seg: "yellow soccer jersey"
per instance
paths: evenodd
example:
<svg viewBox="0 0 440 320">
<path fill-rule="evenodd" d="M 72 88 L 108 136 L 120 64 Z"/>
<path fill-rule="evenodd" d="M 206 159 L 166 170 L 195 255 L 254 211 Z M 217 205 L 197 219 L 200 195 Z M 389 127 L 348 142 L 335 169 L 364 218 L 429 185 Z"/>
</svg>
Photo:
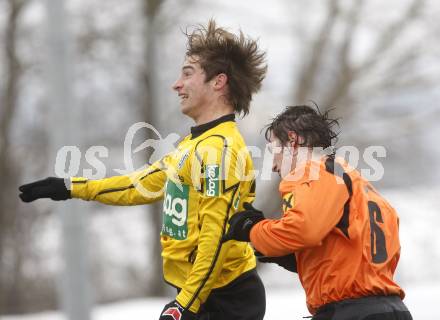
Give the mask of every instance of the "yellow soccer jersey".
<svg viewBox="0 0 440 320">
<path fill-rule="evenodd" d="M 161 237 L 164 277 L 167 282 L 181 289 L 177 297 L 178 303 L 196 313 L 212 289 L 223 287 L 243 273 L 254 268 L 256 264 L 253 251 L 247 243 L 232 241 L 222 243 L 221 239 L 226 231 L 228 219 L 237 211 L 242 210 L 243 202 L 252 202 L 255 195 L 255 184 L 252 161 L 243 139 L 236 126 L 233 115 L 228 115 L 203 125 L 192 128 L 192 133 L 183 139 L 179 144 L 176 151 L 153 164 L 145 170 L 125 176 L 119 176 L 98 180 L 88 180 L 84 178 L 72 178 L 71 191 L 72 197 L 96 201 L 113 205 L 136 205 L 149 203 L 163 199 L 163 222 Z"/>
</svg>

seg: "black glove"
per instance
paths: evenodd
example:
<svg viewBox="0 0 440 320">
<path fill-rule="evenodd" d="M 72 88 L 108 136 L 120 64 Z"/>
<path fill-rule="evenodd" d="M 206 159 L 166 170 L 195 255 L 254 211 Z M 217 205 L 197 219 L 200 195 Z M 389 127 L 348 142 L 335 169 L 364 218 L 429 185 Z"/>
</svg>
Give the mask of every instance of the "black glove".
<svg viewBox="0 0 440 320">
<path fill-rule="evenodd" d="M 48 178 L 20 186 L 19 189 L 20 193 L 19 196 L 23 202 L 31 202 L 37 199 L 42 198 L 49 198 L 57 201 L 62 200 L 66 200 L 71 198 L 71 192 L 67 189 L 63 178 L 49 177 Z"/>
<path fill-rule="evenodd" d="M 224 235 L 223 240 L 224 242 L 232 239 L 234 240 L 248 242 L 250 241 L 249 235 L 252 228 L 255 224 L 265 219 L 265 218 L 262 212 L 254 208 L 251 204 L 246 202 L 244 205 L 244 211 L 238 212 L 233 215 L 229 221 L 230 226 L 228 232 Z"/>
<path fill-rule="evenodd" d="M 184 308 L 175 300 L 165 305 L 165 306 L 161 313 L 159 320 L 196 320 L 198 316 L 194 313 Z"/>
<path fill-rule="evenodd" d="M 259 262 L 266 263 L 275 263 L 287 270 L 291 272 L 297 273 L 297 266 L 296 257 L 294 253 L 283 256 L 275 257 L 269 257 L 265 256 L 259 252 L 255 250 L 255 255 L 257 258 Z"/>
</svg>

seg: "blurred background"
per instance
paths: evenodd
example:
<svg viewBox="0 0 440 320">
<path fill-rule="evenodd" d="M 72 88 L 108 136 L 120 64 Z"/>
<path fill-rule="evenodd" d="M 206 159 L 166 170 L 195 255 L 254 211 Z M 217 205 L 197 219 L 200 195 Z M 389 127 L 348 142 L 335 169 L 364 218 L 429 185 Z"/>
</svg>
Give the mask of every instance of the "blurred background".
<svg viewBox="0 0 440 320">
<path fill-rule="evenodd" d="M 106 146 L 109 154 L 99 154 L 107 177 L 117 174 L 114 169 L 124 168 L 124 139 L 129 126 L 142 120 L 155 126 L 164 138 L 171 133 L 187 135 L 192 121 L 180 114 L 178 98 L 170 87 L 179 74 L 185 51 L 185 31 L 214 17 L 220 26 L 258 38 L 260 47 L 267 52 L 268 73 L 260 93 L 254 96 L 250 114 L 237 122 L 248 144 L 264 149 L 265 141 L 260 129 L 287 105 L 316 102 L 323 111 L 333 108 L 331 115 L 342 118 L 338 146 L 358 146 L 361 156 L 359 168 L 363 168 L 362 153 L 369 146 L 385 146 L 387 157 L 379 159 L 384 167 L 384 177 L 374 183 L 400 214 L 402 254 L 396 277 L 407 292 L 408 304 L 415 314 L 428 319 L 440 286 L 440 237 L 436 229 L 440 204 L 439 168 L 440 106 L 440 3 L 435 0 L 302 0 L 254 1 L 170 0 L 65 0 L 0 0 L 0 319 L 62 319 L 62 312 L 39 314 L 48 310 L 63 310 L 72 319 L 72 309 L 84 308 L 84 313 L 76 319 L 149 319 L 157 317 L 164 303 L 172 299 L 174 291 L 167 288 L 162 279 L 158 237 L 161 220 L 161 205 L 125 208 L 73 201 L 68 204 L 41 200 L 27 205 L 19 201 L 17 188 L 20 184 L 55 174 L 56 153 L 63 145 L 76 145 L 81 153 L 81 163 L 75 175 L 96 174 L 96 168 L 86 161 L 86 153 L 90 146 Z M 298 278 L 274 266 L 261 266 L 261 273 L 268 290 L 268 319 L 277 319 L 276 312 L 285 301 L 297 311 L 297 318 L 308 314 Z M 257 180 L 257 206 L 275 218 L 280 212 L 277 191 L 278 178 L 273 175 L 270 181 Z M 151 149 L 133 155 L 139 167 L 151 156 Z M 80 307 L 71 307 L 76 294 L 81 296 Z M 141 142 L 152 133 L 144 131 L 136 138 Z M 262 160 L 256 156 L 255 167 L 261 170 Z M 95 307 L 109 302 L 111 307 Z"/>
</svg>

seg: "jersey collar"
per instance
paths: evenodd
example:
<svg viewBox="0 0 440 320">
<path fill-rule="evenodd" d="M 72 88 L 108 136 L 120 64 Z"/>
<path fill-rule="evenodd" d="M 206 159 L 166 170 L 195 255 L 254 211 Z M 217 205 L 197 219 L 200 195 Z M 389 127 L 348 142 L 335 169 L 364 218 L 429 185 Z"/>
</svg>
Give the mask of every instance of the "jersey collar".
<svg viewBox="0 0 440 320">
<path fill-rule="evenodd" d="M 193 139 L 199 136 L 205 132 L 217 126 L 222 123 L 230 121 L 235 121 L 235 114 L 229 114 L 204 124 L 197 126 L 191 127 L 191 139 Z"/>
</svg>

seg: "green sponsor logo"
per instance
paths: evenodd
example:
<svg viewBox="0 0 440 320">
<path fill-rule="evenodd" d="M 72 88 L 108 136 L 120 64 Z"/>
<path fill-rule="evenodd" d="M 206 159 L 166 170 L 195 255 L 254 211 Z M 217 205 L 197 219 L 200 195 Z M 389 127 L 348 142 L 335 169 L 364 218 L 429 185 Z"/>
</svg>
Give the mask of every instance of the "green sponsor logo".
<svg viewBox="0 0 440 320">
<path fill-rule="evenodd" d="M 219 166 L 217 165 L 207 165 L 205 168 L 206 179 L 205 180 L 205 195 L 210 197 L 214 197 L 219 196 Z"/>
<path fill-rule="evenodd" d="M 172 180 L 167 180 L 163 209 L 163 219 L 162 234 L 167 235 L 178 240 L 183 240 L 187 238 L 188 230 L 187 222 L 188 214 L 189 186 L 184 184 L 177 185 Z"/>
</svg>

